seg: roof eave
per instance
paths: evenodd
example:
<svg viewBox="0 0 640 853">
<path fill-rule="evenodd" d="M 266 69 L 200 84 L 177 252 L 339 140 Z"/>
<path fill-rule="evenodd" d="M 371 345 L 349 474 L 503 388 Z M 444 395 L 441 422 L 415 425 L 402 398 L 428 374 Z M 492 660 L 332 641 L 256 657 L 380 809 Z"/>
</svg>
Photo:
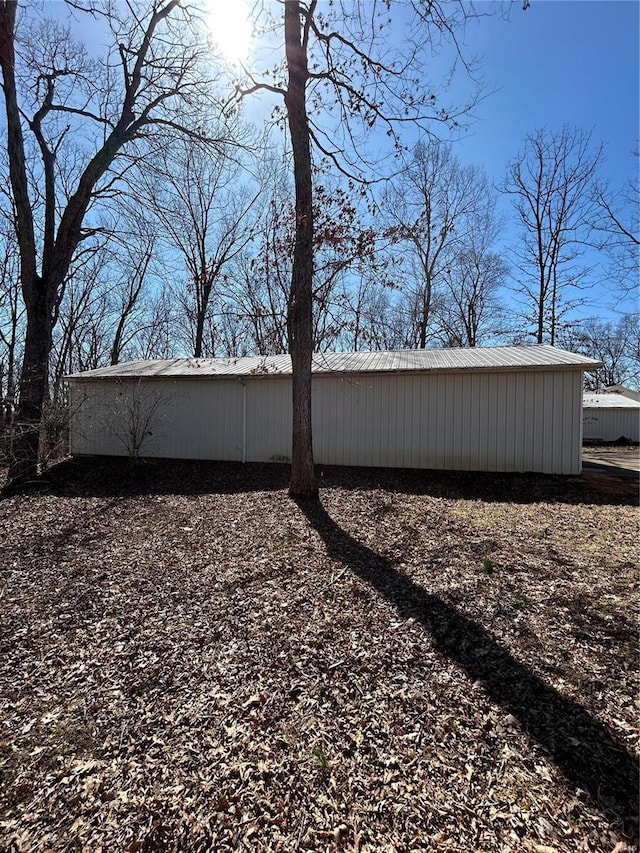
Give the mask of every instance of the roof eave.
<svg viewBox="0 0 640 853">
<path fill-rule="evenodd" d="M 474 373 L 571 372 L 577 371 L 583 372 L 604 367 L 604 362 L 590 361 L 583 363 L 568 363 L 529 365 L 498 365 L 448 366 L 428 368 L 403 368 L 360 370 L 312 370 L 312 376 L 359 376 L 420 375 Z M 127 381 L 187 381 L 207 379 L 220 380 L 283 379 L 292 377 L 292 371 L 266 371 L 251 373 L 204 373 L 191 375 L 174 373 L 138 374 L 96 373 L 88 372 L 63 376 L 65 382 L 106 381 L 110 380 Z"/>
</svg>

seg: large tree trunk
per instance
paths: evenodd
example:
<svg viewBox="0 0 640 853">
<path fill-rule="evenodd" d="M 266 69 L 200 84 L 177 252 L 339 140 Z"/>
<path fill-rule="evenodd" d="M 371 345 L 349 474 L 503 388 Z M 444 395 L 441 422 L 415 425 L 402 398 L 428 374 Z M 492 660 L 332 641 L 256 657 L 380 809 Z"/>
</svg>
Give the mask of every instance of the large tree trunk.
<svg viewBox="0 0 640 853">
<path fill-rule="evenodd" d="M 293 378 L 292 466 L 289 493 L 292 497 L 308 498 L 317 496 L 318 491 L 313 462 L 311 408 L 311 369 L 313 349 L 312 287 L 313 283 L 313 222 L 310 138 L 306 104 L 306 83 L 308 78 L 306 48 L 298 0 L 285 0 L 285 42 L 289 80 L 285 100 L 293 153 L 296 202 L 296 225 L 294 254 L 288 318 L 290 351 L 292 360 Z"/>
<path fill-rule="evenodd" d="M 422 299 L 421 314 L 419 321 L 419 349 L 425 349 L 427 341 L 427 334 L 430 318 L 431 320 L 431 298 L 432 288 L 430 276 L 427 275 L 424 287 Z"/>
<path fill-rule="evenodd" d="M 16 91 L 14 38 L 17 2 L 0 3 L 0 63 L 2 74 L 7 126 L 7 148 L 10 180 L 15 210 L 16 231 L 20 253 L 20 275 L 27 316 L 27 329 L 19 401 L 16 417 L 18 433 L 14 445 L 14 459 L 9 470 L 9 484 L 22 485 L 37 475 L 39 424 L 43 408 L 47 382 L 46 369 L 50 344 L 50 327 L 47 321 L 47 302 L 41 280 L 36 271 L 36 255 L 33 219 L 28 191 L 21 120 Z"/>
<path fill-rule="evenodd" d="M 20 251 L 20 276 L 27 315 L 25 350 L 18 407 L 16 418 L 19 434 L 14 447 L 15 457 L 8 474 L 8 487 L 25 485 L 37 472 L 40 421 L 46 400 L 52 329 L 61 288 L 68 274 L 72 258 L 82 237 L 82 224 L 97 184 L 108 169 L 119 151 L 149 119 L 146 111 L 136 119 L 135 111 L 155 30 L 178 4 L 180 0 L 171 0 L 153 9 L 139 49 L 131 58 L 131 67 L 125 69 L 125 91 L 119 120 L 82 172 L 76 190 L 68 199 L 60 216 L 56 234 L 56 213 L 57 205 L 54 172 L 56 149 L 52 149 L 42 133 L 42 122 L 52 107 L 53 90 L 46 95 L 40 108 L 28 124 L 39 146 L 44 172 L 44 230 L 40 262 L 42 271 L 39 276 L 32 203 L 29 196 L 22 119 L 17 96 L 15 68 L 15 46 L 16 0 L 0 0 L 0 64 L 6 113 L 7 147 L 10 180 L 15 211 L 16 236 Z"/>
<path fill-rule="evenodd" d="M 536 344 L 544 344 L 544 324 L 546 301 L 546 280 L 542 261 L 540 261 L 539 282 L 539 296 L 537 308 L 537 325 Z M 543 258 L 541 250 L 538 257 Z"/>
<path fill-rule="evenodd" d="M 198 306 L 196 313 L 196 326 L 195 333 L 194 352 L 193 354 L 194 358 L 202 358 L 205 317 L 206 308 Z"/>
<path fill-rule="evenodd" d="M 204 328 L 204 322 L 199 316 L 197 319 L 194 352 L 193 354 L 194 358 L 198 359 L 202 357 L 203 342 Z"/>
<path fill-rule="evenodd" d="M 20 382 L 19 401 L 15 418 L 16 437 L 13 444 L 12 458 L 8 475 L 8 483 L 13 487 L 23 487 L 36 478 L 40 432 L 44 402 L 47 398 L 48 384 L 48 369 L 51 350 L 51 309 L 44 282 L 37 277 L 33 283 L 24 288 L 27 314 L 25 347 Z"/>
</svg>

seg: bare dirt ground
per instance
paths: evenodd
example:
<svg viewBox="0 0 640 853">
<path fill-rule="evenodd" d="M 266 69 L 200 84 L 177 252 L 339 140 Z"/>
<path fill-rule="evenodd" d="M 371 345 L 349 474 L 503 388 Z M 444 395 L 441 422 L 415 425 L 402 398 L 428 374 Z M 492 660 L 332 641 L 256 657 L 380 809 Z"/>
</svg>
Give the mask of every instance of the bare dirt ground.
<svg viewBox="0 0 640 853">
<path fill-rule="evenodd" d="M 583 449 L 583 463 L 594 463 L 598 465 L 605 465 L 615 469 L 617 473 L 624 476 L 624 472 L 635 472 L 636 476 L 640 470 L 640 448 L 637 446 L 631 446 L 623 447 L 614 445 L 604 447 L 592 446 Z"/>
<path fill-rule="evenodd" d="M 41 490 L 0 500 L 0 850 L 7 851 L 335 851 L 623 851 L 637 849 L 637 656 L 638 516 L 636 483 L 618 478 L 487 475 L 347 469 L 324 470 L 320 505 L 297 505 L 286 496 L 286 467 L 200 463 L 150 463 L 133 469 L 125 462 L 86 460 L 55 465 Z"/>
</svg>

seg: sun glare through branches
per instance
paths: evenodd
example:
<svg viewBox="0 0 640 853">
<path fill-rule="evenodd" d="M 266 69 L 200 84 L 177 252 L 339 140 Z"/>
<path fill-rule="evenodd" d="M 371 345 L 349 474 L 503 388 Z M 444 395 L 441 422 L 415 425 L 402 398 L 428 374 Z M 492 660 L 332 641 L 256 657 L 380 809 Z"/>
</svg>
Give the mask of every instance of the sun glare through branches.
<svg viewBox="0 0 640 853">
<path fill-rule="evenodd" d="M 240 62 L 247 59 L 252 33 L 252 25 L 245 0 L 208 0 L 207 7 L 207 23 L 211 39 L 220 50 L 227 61 L 231 63 Z"/>
</svg>

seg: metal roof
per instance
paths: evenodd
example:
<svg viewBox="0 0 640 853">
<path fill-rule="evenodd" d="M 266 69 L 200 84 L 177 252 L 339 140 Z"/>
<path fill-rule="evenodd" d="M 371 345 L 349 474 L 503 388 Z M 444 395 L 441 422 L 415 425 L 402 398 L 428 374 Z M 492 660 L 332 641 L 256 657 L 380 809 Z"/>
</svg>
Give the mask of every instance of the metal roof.
<svg viewBox="0 0 640 853">
<path fill-rule="evenodd" d="M 583 408 L 609 408 L 640 409 L 640 402 L 630 398 L 621 394 L 607 392 L 600 394 L 583 394 Z"/>
<path fill-rule="evenodd" d="M 593 359 L 546 345 L 528 346 L 461 348 L 364 352 L 330 352 L 313 355 L 313 370 L 314 374 L 421 372 L 495 371 L 572 369 L 579 370 L 595 369 L 603 364 Z M 71 380 L 158 378 L 174 378 L 284 376 L 291 375 L 291 357 L 287 355 L 207 359 L 184 358 L 180 359 L 134 361 L 74 374 L 66 377 Z"/>
<path fill-rule="evenodd" d="M 604 393 L 617 393 L 625 397 L 630 398 L 637 401 L 640 401 L 640 392 L 632 389 L 620 384 L 609 386 L 604 389 Z"/>
</svg>

